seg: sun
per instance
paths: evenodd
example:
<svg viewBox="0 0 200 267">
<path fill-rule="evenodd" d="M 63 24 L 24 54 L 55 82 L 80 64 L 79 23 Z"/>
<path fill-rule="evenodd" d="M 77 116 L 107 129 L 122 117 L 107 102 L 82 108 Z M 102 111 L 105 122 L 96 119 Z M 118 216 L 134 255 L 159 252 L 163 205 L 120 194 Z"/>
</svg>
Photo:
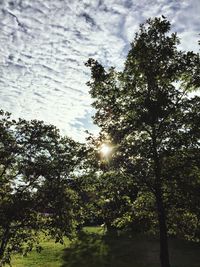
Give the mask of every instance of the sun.
<svg viewBox="0 0 200 267">
<path fill-rule="evenodd" d="M 100 151 L 103 156 L 108 156 L 112 150 L 112 147 L 107 144 L 102 144 L 100 148 Z"/>
</svg>

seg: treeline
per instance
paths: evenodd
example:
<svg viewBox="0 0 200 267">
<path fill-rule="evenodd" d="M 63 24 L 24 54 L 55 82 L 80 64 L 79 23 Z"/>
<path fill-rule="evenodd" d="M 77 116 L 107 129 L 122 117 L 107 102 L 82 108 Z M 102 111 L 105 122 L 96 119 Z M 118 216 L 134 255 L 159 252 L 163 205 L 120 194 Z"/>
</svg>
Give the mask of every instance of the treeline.
<svg viewBox="0 0 200 267">
<path fill-rule="evenodd" d="M 91 68 L 90 94 L 94 100 L 93 105 L 96 110 L 94 121 L 101 129 L 98 137 L 89 136 L 86 144 L 81 144 L 61 135 L 55 127 L 39 121 L 13 120 L 8 113 L 1 111 L 0 129 L 0 256 L 2 264 L 10 261 L 11 252 L 28 253 L 37 242 L 41 230 L 51 236 L 58 242 L 62 242 L 64 236 L 71 237 L 87 223 L 104 223 L 108 231 L 126 230 L 159 235 L 160 241 L 160 258 L 162 267 L 169 267 L 168 236 L 172 236 L 199 242 L 200 234 L 200 123 L 200 97 L 191 92 L 199 90 L 200 84 L 200 60 L 199 53 L 180 51 L 177 47 L 180 41 L 175 33 L 170 33 L 170 24 L 163 15 L 162 18 L 149 19 L 146 23 L 142 24 L 131 45 L 123 70 L 119 72 L 114 68 L 106 69 L 94 59 L 89 59 L 86 65 Z M 102 144 L 108 144 L 112 149 L 107 155 L 100 152 Z M 40 250 L 40 245 L 35 246 Z"/>
</svg>

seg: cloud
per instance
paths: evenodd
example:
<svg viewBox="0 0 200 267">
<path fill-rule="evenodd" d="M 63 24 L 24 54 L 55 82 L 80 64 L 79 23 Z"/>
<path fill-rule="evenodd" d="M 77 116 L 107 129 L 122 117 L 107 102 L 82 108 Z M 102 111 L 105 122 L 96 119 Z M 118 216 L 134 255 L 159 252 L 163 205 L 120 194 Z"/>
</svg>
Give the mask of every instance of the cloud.
<svg viewBox="0 0 200 267">
<path fill-rule="evenodd" d="M 60 128 L 62 132 L 76 139 L 83 141 L 85 129 L 97 131 L 91 122 L 91 114 L 94 112 L 91 107 L 91 101 L 86 83 L 89 79 L 89 70 L 83 65 L 89 57 L 93 57 L 106 66 L 115 66 L 122 70 L 124 60 L 127 54 L 130 44 L 139 25 L 148 18 L 163 14 L 169 18 L 172 23 L 173 30 L 178 32 L 182 41 L 181 49 L 198 51 L 197 43 L 200 25 L 200 2 L 196 0 L 192 1 L 184 0 L 180 1 L 170 0 L 143 0 L 139 1 L 133 0 L 76 0 L 72 1 L 64 0 L 51 1 L 47 0 L 17 0 L 13 1 L 1 0 L 0 5 L 0 25 L 1 29 L 0 36 L 1 45 L 0 50 L 0 107 L 11 112 L 16 116 L 31 119 L 36 118 L 55 125 Z"/>
</svg>

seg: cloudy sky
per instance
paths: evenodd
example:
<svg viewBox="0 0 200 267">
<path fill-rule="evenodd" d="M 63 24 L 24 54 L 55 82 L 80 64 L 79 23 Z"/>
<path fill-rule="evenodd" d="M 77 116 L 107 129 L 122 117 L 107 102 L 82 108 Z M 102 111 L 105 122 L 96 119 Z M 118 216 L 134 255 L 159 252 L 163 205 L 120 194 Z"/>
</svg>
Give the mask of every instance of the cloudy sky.
<svg viewBox="0 0 200 267">
<path fill-rule="evenodd" d="M 123 67 L 123 62 L 127 54 L 129 46 L 140 23 L 144 22 L 148 18 L 164 14 L 171 22 L 173 31 L 177 31 L 182 40 L 181 49 L 198 51 L 197 41 L 200 33 L 200 0 L 85 0 L 0 0 L 0 108 L 13 113 L 14 117 L 21 117 L 27 119 L 39 119 L 57 126 L 61 131 L 77 140 L 83 141 L 85 129 L 96 132 L 96 128 L 92 124 L 91 116 L 93 112 L 87 86 L 85 84 L 89 79 L 89 70 L 83 65 L 90 56 L 97 59 L 106 66 L 114 66 L 119 69 Z"/>
</svg>

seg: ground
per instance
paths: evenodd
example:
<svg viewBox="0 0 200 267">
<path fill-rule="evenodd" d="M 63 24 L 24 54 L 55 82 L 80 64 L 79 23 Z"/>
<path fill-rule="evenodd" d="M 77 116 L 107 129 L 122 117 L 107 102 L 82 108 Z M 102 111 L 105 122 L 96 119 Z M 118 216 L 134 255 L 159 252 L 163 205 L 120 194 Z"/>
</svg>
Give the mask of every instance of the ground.
<svg viewBox="0 0 200 267">
<path fill-rule="evenodd" d="M 157 239 L 147 236 L 135 234 L 136 235 L 130 234 L 122 235 L 117 237 L 113 235 L 107 236 L 103 235 L 103 229 L 99 228 L 88 228 L 80 235 L 79 239 L 71 243 L 66 239 L 64 245 L 58 244 L 51 240 L 47 240 L 42 242 L 43 249 L 41 253 L 32 252 L 26 258 L 19 255 L 14 256 L 12 263 L 12 267 L 91 267 L 160 267 L 159 262 L 159 244 Z M 169 243 L 170 247 L 170 254 L 172 265 L 172 267 L 200 267 L 200 248 L 199 244 L 174 239 L 170 239 Z"/>
</svg>

